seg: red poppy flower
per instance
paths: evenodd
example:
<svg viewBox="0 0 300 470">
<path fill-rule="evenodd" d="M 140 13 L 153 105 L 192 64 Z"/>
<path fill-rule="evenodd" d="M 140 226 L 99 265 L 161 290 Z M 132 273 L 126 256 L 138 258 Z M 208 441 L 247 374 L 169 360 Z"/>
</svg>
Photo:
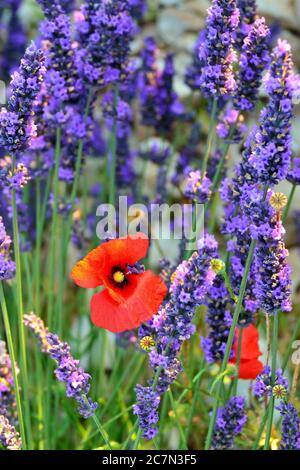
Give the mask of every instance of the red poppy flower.
<svg viewBox="0 0 300 470">
<path fill-rule="evenodd" d="M 257 328 L 252 324 L 251 325 L 243 329 L 239 373 L 239 378 L 244 379 L 255 379 L 260 372 L 261 372 L 263 368 L 263 364 L 257 358 L 262 354 L 259 348 L 259 336 Z M 238 346 L 238 341 L 240 330 L 238 329 L 235 334 L 235 341 L 233 346 L 234 358 L 230 361 L 235 365 Z"/>
<path fill-rule="evenodd" d="M 139 234 L 132 236 L 108 241 L 92 251 L 83 259 L 76 264 L 71 273 L 72 278 L 79 287 L 90 288 L 95 288 L 99 286 L 105 286 L 104 290 L 94 295 L 91 300 L 91 320 L 97 326 L 116 333 L 132 329 L 151 319 L 158 310 L 167 292 L 167 288 L 162 279 L 150 270 L 137 274 L 128 269 L 128 265 L 133 265 L 146 256 L 149 245 L 149 241 L 145 234 Z"/>
</svg>

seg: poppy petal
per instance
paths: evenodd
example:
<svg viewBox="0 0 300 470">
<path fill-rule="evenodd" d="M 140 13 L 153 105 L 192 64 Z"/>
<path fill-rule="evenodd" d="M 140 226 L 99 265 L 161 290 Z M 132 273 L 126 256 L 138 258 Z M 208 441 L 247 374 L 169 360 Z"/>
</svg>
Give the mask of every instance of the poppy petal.
<svg viewBox="0 0 300 470">
<path fill-rule="evenodd" d="M 139 326 L 146 321 L 150 320 L 158 310 L 167 292 L 167 287 L 159 276 L 154 275 L 150 270 L 140 275 L 138 275 L 139 279 L 135 290 L 131 296 L 125 301 L 121 303 L 116 302 L 110 295 L 108 289 L 94 295 L 91 301 L 91 318 L 93 323 L 97 326 L 116 333 L 121 332 L 135 328 Z"/>
<path fill-rule="evenodd" d="M 85 288 L 94 288 L 104 284 L 103 283 L 101 274 L 103 270 L 104 261 L 101 250 L 101 246 L 93 250 L 84 258 L 77 263 L 72 270 L 70 276 L 78 286 Z"/>
<path fill-rule="evenodd" d="M 241 361 L 239 369 L 239 378 L 242 379 L 248 380 L 252 380 L 256 379 L 257 375 L 262 372 L 263 368 L 263 366 L 262 362 L 256 359 L 251 359 L 253 360 L 245 361 Z"/>
<path fill-rule="evenodd" d="M 247 360 L 254 359 L 258 357 L 262 354 L 259 348 L 259 335 L 256 326 L 252 324 L 247 327 L 243 329 L 242 339 L 241 360 Z M 236 340 L 234 344 L 233 349 L 236 358 L 238 345 L 238 341 L 239 329 L 236 333 Z"/>
</svg>

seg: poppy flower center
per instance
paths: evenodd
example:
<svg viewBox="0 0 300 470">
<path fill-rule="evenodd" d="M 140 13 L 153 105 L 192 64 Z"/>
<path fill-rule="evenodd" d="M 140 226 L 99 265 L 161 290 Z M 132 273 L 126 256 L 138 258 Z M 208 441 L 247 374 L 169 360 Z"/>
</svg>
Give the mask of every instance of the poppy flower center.
<svg viewBox="0 0 300 470">
<path fill-rule="evenodd" d="M 125 276 L 123 272 L 121 271 L 117 271 L 113 273 L 113 279 L 116 283 L 120 283 L 124 282 L 125 278 Z"/>
</svg>

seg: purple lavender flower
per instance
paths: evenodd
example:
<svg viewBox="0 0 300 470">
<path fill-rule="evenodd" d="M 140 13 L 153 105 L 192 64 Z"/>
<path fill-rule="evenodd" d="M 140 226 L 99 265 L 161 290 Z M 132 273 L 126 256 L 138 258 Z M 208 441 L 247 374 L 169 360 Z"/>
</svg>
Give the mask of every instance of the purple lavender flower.
<svg viewBox="0 0 300 470">
<path fill-rule="evenodd" d="M 260 123 L 258 128 L 253 130 L 251 137 L 254 141 L 249 152 L 247 171 L 253 178 L 257 182 L 266 183 L 273 186 L 286 177 L 290 165 L 291 151 L 291 120 L 293 116 L 293 98 L 299 87 L 299 78 L 293 74 L 293 65 L 290 46 L 286 41 L 278 40 L 278 44 L 274 49 L 272 55 L 272 60 L 269 72 L 265 80 L 265 86 L 270 98 L 268 106 L 261 111 L 260 118 Z"/>
<path fill-rule="evenodd" d="M 190 338 L 195 331 L 195 327 L 192 323 L 195 308 L 205 302 L 205 295 L 212 284 L 216 275 L 210 266 L 211 259 L 216 257 L 217 243 L 212 236 L 208 235 L 199 241 L 199 252 L 195 252 L 188 261 L 182 262 L 177 268 L 173 275 L 169 291 L 169 299 L 149 324 L 142 328 L 141 336 L 153 336 L 156 345 L 149 353 L 150 365 L 154 372 L 156 381 L 150 380 L 149 384 L 153 393 L 146 404 L 144 400 L 148 387 L 137 388 L 138 398 L 135 410 L 140 418 L 140 423 L 145 437 L 149 437 L 149 428 L 151 435 L 155 435 L 156 431 L 155 425 L 157 421 L 156 412 L 160 401 L 153 397 L 161 396 L 174 381 L 183 368 L 177 357 L 184 341 Z M 153 407 L 156 402 L 156 408 Z M 153 423 L 153 415 L 155 418 Z"/>
<path fill-rule="evenodd" d="M 158 393 L 150 387 L 144 387 L 140 385 L 137 385 L 135 391 L 136 391 L 137 403 L 133 408 L 134 414 L 138 415 L 141 429 L 143 430 L 143 435 L 145 438 L 150 440 L 154 438 L 158 431 L 157 426 L 156 426 L 159 420 L 158 408 L 160 401 L 160 397 Z"/>
<path fill-rule="evenodd" d="M 155 40 L 151 37 L 145 38 L 145 44 L 142 53 L 142 64 L 139 82 L 142 124 L 155 127 L 158 134 L 165 135 L 169 133 L 172 129 L 173 123 L 177 120 L 182 120 L 187 118 L 184 108 L 173 88 L 174 72 L 174 58 L 172 52 L 166 55 L 163 71 L 159 71 L 156 64 L 156 58 L 158 51 Z"/>
<path fill-rule="evenodd" d="M 234 438 L 242 432 L 247 419 L 244 408 L 245 408 L 245 401 L 243 397 L 236 396 L 231 398 L 223 408 L 219 408 L 217 417 L 211 446 L 213 450 L 227 450 L 232 448 L 234 443 Z"/>
<path fill-rule="evenodd" d="M 282 417 L 282 436 L 280 446 L 280 450 L 300 450 L 300 421 L 298 413 L 293 404 L 281 401 L 277 408 L 279 410 Z"/>
<path fill-rule="evenodd" d="M 212 286 L 209 290 L 207 296 L 207 307 L 206 322 L 209 327 L 208 337 L 201 337 L 201 345 L 208 363 L 214 363 L 223 359 L 227 343 L 230 328 L 232 321 L 231 313 L 228 307 L 230 303 L 230 297 L 222 276 L 218 275 L 215 279 Z"/>
<path fill-rule="evenodd" d="M 32 114 L 33 102 L 40 90 L 41 84 L 43 80 L 45 70 L 43 53 L 32 43 L 27 49 L 18 70 L 12 76 L 10 87 L 7 109 L 3 108 L 0 113 L 0 144 L 10 153 L 23 150 L 27 147 L 28 141 L 34 134 L 35 130 L 32 119 Z"/>
<path fill-rule="evenodd" d="M 184 191 L 184 195 L 188 198 L 200 204 L 203 204 L 207 202 L 210 196 L 211 192 L 210 190 L 211 186 L 211 182 L 205 174 L 202 179 L 201 173 L 198 169 L 197 171 L 191 171 L 187 177 Z"/>
<path fill-rule="evenodd" d="M 240 12 L 240 21 L 239 26 L 236 31 L 234 35 L 235 39 L 235 47 L 240 50 L 242 47 L 245 39 L 249 33 L 254 22 L 255 22 L 257 15 L 257 9 L 256 0 L 237 0 L 237 6 Z"/>
<path fill-rule="evenodd" d="M 244 41 L 240 58 L 240 67 L 237 82 L 236 92 L 233 103 L 236 110 L 247 111 L 251 111 L 255 106 L 257 100 L 259 87 L 261 82 L 263 72 L 269 62 L 268 43 L 270 36 L 269 28 L 266 26 L 264 18 L 257 18 Z"/>
<path fill-rule="evenodd" d="M 16 430 L 14 426 L 11 425 L 6 417 L 2 415 L 0 415 L 0 441 L 3 446 L 9 450 L 21 450 L 22 444 L 22 442 L 19 434 Z"/>
<path fill-rule="evenodd" d="M 105 85 L 111 82 L 124 78 L 130 49 L 130 43 L 135 31 L 135 25 L 130 13 L 130 6 L 127 0 L 118 0 L 114 2 L 107 0 L 100 1 L 96 0 L 87 0 L 81 8 L 81 15 L 77 15 L 77 26 L 79 33 L 80 40 L 85 50 L 84 69 L 86 79 L 93 84 Z"/>
<path fill-rule="evenodd" d="M 9 355 L 6 350 L 5 342 L 0 341 L 0 415 L 5 416 L 14 426 L 17 422 L 16 403 L 14 387 L 14 383 L 10 359 Z"/>
<path fill-rule="evenodd" d="M 199 83 L 203 94 L 208 97 L 232 94 L 236 86 L 232 67 L 235 60 L 235 55 L 232 47 L 233 43 L 233 34 L 239 22 L 239 10 L 237 9 L 235 0 L 213 0 L 212 5 L 208 10 L 208 16 L 206 22 L 206 33 L 205 43 L 199 47 L 199 59 L 206 63 L 202 69 Z"/>
<path fill-rule="evenodd" d="M 146 13 L 148 9 L 147 1 L 145 0 L 128 0 L 129 4 L 129 11 L 132 17 L 137 21 L 141 21 Z"/>
<path fill-rule="evenodd" d="M 11 238 L 7 235 L 3 221 L 1 216 L 0 219 L 0 281 L 12 279 L 15 275 L 16 268 L 14 263 L 11 259 L 10 249 L 11 245 Z"/>
<path fill-rule="evenodd" d="M 227 142 L 234 143 L 239 143 L 243 139 L 243 135 L 246 131 L 248 127 L 244 124 L 244 120 L 243 116 L 239 116 L 239 112 L 236 110 L 228 107 L 220 117 L 216 129 L 218 136 L 223 139 Z M 231 131 L 234 129 L 234 132 Z"/>
<path fill-rule="evenodd" d="M 256 285 L 254 291 L 261 308 L 268 314 L 276 314 L 279 310 L 286 311 L 291 311 L 292 307 L 291 302 L 291 269 L 287 261 L 288 251 L 285 247 L 283 237 L 285 231 L 281 221 L 277 214 L 270 218 L 270 223 L 265 228 L 265 232 L 263 236 L 259 236 L 256 252 L 255 262 L 257 267 Z"/>
<path fill-rule="evenodd" d="M 90 389 L 90 375 L 85 372 L 79 365 L 79 361 L 73 358 L 70 351 L 70 346 L 66 343 L 61 341 L 58 336 L 50 332 L 45 326 L 42 320 L 32 313 L 24 316 L 24 323 L 34 334 L 39 340 L 43 352 L 47 353 L 50 357 L 56 361 L 57 365 L 55 372 L 57 379 L 66 384 L 66 395 L 75 399 L 78 404 L 78 412 L 85 418 L 92 416 L 97 408 L 97 403 L 93 403 L 91 399 L 87 397 Z"/>
<path fill-rule="evenodd" d="M 200 49 L 205 46 L 206 31 L 204 28 L 199 34 L 195 44 L 192 56 L 192 63 L 187 68 L 185 75 L 185 82 L 191 89 L 196 91 L 199 90 L 201 83 L 201 76 L 202 70 L 205 65 L 205 61 L 199 53 Z"/>
<path fill-rule="evenodd" d="M 272 383 L 271 373 L 271 369 L 269 366 L 265 366 L 263 370 L 257 377 L 253 386 L 253 395 L 259 399 L 262 399 L 266 397 L 272 396 L 273 394 L 274 387 L 278 386 L 282 387 L 282 394 L 286 394 L 288 389 L 288 383 L 287 379 L 283 375 L 282 371 L 280 368 L 276 370 L 276 374 L 274 383 Z"/>
<path fill-rule="evenodd" d="M 2 35 L 4 33 L 1 43 L 0 73 L 2 80 L 9 81 L 11 75 L 17 68 L 21 58 L 24 54 L 27 40 L 26 36 L 26 32 L 19 18 L 19 9 L 21 4 L 21 0 L 9 0 L 1 2 L 1 11 L 5 8 L 10 10 L 10 17 L 0 25 Z M 6 16 L 3 14 L 1 19 Z"/>
<path fill-rule="evenodd" d="M 300 158 L 294 158 L 291 163 L 291 165 L 287 175 L 287 180 L 294 185 L 300 185 Z"/>
</svg>

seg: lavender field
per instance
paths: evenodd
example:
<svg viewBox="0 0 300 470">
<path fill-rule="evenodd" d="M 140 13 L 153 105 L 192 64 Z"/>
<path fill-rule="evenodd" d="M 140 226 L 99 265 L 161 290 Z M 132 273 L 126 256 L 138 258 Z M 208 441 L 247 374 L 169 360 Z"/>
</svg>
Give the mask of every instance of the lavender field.
<svg viewBox="0 0 300 470">
<path fill-rule="evenodd" d="M 300 33 L 290 11 L 276 19 L 269 2 L 266 19 L 262 14 L 264 1 L 246 0 L 179 1 L 137 0 L 1 0 L 0 7 L 0 450 L 96 450 L 101 451 L 148 450 L 300 450 L 300 269 L 300 220 L 299 201 L 300 169 L 299 114 L 300 92 L 299 57 Z M 295 14 L 300 12 L 300 3 L 294 0 Z"/>
</svg>

